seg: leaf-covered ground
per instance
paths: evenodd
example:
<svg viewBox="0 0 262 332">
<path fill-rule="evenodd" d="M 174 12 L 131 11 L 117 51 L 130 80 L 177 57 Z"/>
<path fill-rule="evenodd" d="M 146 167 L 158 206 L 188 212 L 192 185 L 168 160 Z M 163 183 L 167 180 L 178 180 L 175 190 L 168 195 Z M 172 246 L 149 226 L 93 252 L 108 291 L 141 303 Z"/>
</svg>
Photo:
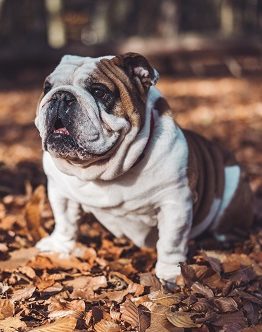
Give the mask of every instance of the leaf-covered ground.
<svg viewBox="0 0 262 332">
<path fill-rule="evenodd" d="M 0 258 L 0 331 L 90 331 L 103 332 L 136 331 L 158 332 L 163 331 L 222 331 L 235 332 L 239 331 L 254 332 L 262 331 L 262 229 L 261 225 L 262 195 L 262 158 L 261 154 L 262 122 L 261 78 L 243 79 L 220 78 L 216 79 L 188 79 L 180 80 L 162 79 L 159 86 L 168 99 L 180 124 L 193 129 L 223 144 L 235 152 L 239 161 L 247 167 L 255 197 L 255 222 L 250 234 L 236 234 L 232 242 L 220 244 L 208 236 L 190 242 L 188 262 L 182 265 L 182 274 L 177 281 L 177 287 L 173 294 L 164 290 L 154 275 L 155 251 L 136 247 L 126 238 L 116 239 L 98 224 L 92 216 L 83 216 L 80 228 L 79 240 L 71 257 L 62 257 L 56 254 L 39 254 L 34 247 L 35 242 L 53 229 L 53 218 L 45 195 L 45 178 L 41 169 L 41 151 L 39 138 L 32 121 L 39 93 L 37 89 L 0 92 Z"/>
</svg>

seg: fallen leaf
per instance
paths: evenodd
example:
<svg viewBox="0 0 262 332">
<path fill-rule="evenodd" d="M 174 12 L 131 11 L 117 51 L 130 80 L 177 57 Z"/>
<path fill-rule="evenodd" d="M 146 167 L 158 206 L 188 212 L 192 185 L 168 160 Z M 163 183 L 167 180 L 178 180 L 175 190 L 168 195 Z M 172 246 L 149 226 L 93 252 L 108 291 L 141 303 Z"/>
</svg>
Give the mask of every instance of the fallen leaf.
<svg viewBox="0 0 262 332">
<path fill-rule="evenodd" d="M 12 300 L 13 302 L 18 301 L 24 300 L 30 298 L 33 294 L 36 288 L 35 286 L 27 286 L 27 287 L 14 291 L 13 295 L 12 296 Z"/>
<path fill-rule="evenodd" d="M 218 308 L 219 310 L 223 312 L 227 312 L 236 311 L 238 308 L 238 306 L 235 300 L 231 297 L 219 297 L 221 298 L 214 299 L 214 303 Z"/>
<path fill-rule="evenodd" d="M 169 322 L 166 316 L 166 313 L 169 312 L 169 308 L 165 306 L 161 305 L 154 304 L 154 307 L 152 308 L 150 326 L 146 330 L 146 332 L 183 332 L 184 330 L 183 328 L 179 328 L 174 326 L 174 325 Z"/>
<path fill-rule="evenodd" d="M 203 279 L 203 283 L 212 289 L 213 291 L 217 289 L 221 289 L 224 288 L 226 283 L 225 280 L 223 280 L 219 274 L 215 273 L 214 274 L 210 276 Z"/>
<path fill-rule="evenodd" d="M 88 288 L 94 291 L 100 289 L 98 288 L 103 288 L 107 287 L 107 281 L 105 277 L 106 276 L 98 276 L 94 277 L 88 276 L 82 276 L 66 281 L 63 284 L 68 287 L 71 287 L 76 290 L 79 289 L 84 289 Z"/>
<path fill-rule="evenodd" d="M 122 319 L 127 322 L 134 328 L 138 326 L 139 322 L 138 312 L 138 308 L 136 306 L 132 301 L 128 300 L 125 303 L 120 306 L 121 318 Z"/>
<path fill-rule="evenodd" d="M 80 261 L 78 258 L 71 255 L 65 255 L 57 253 L 49 252 L 47 253 L 43 253 L 39 254 L 31 261 L 30 262 L 29 266 L 33 268 L 34 269 L 61 269 L 65 270 L 76 269 L 83 272 L 88 271 L 90 270 L 90 266 L 88 263 Z"/>
<path fill-rule="evenodd" d="M 166 316 L 169 322 L 173 324 L 174 326 L 179 327 L 186 328 L 199 327 L 202 325 L 198 324 L 194 323 L 194 322 L 191 318 L 190 314 L 186 312 L 180 312 L 176 311 L 178 312 L 170 312 L 166 314 Z"/>
<path fill-rule="evenodd" d="M 27 266 L 22 266 L 20 267 L 19 267 L 18 271 L 26 276 L 31 279 L 34 279 L 36 277 L 36 273 L 35 272 L 31 267 Z"/>
<path fill-rule="evenodd" d="M 183 299 L 183 295 L 180 294 L 164 293 L 162 291 L 159 291 L 151 293 L 148 296 L 149 298 L 152 302 L 166 306 L 170 306 L 172 305 L 179 304 Z"/>
<path fill-rule="evenodd" d="M 206 298 L 200 298 L 197 302 L 192 305 L 191 307 L 194 311 L 199 312 L 201 313 L 206 312 L 211 309 L 209 308 L 211 307 Z"/>
<path fill-rule="evenodd" d="M 208 298 L 213 298 L 214 296 L 214 294 L 212 290 L 207 286 L 205 286 L 199 283 L 200 282 L 194 282 L 196 283 L 192 284 L 191 288 L 193 292 L 193 293 L 200 294 Z"/>
<path fill-rule="evenodd" d="M 180 263 L 181 273 L 184 279 L 185 283 L 187 286 L 191 286 L 192 284 L 196 279 L 196 275 L 194 269 L 189 265 L 185 263 Z"/>
<path fill-rule="evenodd" d="M 102 319 L 101 321 L 96 324 L 95 324 L 94 328 L 96 332 L 121 332 L 120 327 L 115 322 Z"/>
<path fill-rule="evenodd" d="M 14 312 L 14 306 L 13 302 L 12 302 L 8 299 L 0 299 L 0 320 L 3 319 L 13 316 Z"/>
<path fill-rule="evenodd" d="M 22 329 L 26 328 L 26 324 L 17 317 L 9 317 L 2 320 L 0 320 L 0 330 L 4 332 L 11 332 L 18 331 Z"/>
<path fill-rule="evenodd" d="M 32 259 L 37 255 L 38 251 L 36 248 L 33 247 L 31 248 L 24 249 L 24 248 L 14 251 L 10 253 L 10 257 L 8 260 L 0 262 L 0 270 L 4 270 L 11 271 L 16 269 L 21 266 L 25 265 Z"/>
<path fill-rule="evenodd" d="M 46 324 L 40 327 L 35 328 L 29 331 L 36 332 L 70 332 L 74 331 L 76 325 L 77 319 L 73 317 L 66 317 L 59 319 L 52 323 Z"/>
<path fill-rule="evenodd" d="M 244 267 L 234 272 L 230 273 L 230 280 L 234 281 L 239 285 L 245 283 L 247 283 L 251 281 L 256 278 L 256 275 L 252 267 Z"/>
<path fill-rule="evenodd" d="M 132 301 L 128 300 L 125 303 L 120 306 L 121 318 L 122 319 L 130 324 L 133 328 L 138 327 L 138 331 L 141 332 L 145 332 L 145 331 L 149 326 L 150 322 L 149 318 L 147 314 L 147 310 L 142 308 L 144 307 L 140 305 L 140 306 L 136 307 L 136 306 Z"/>
<path fill-rule="evenodd" d="M 259 306 L 256 304 L 247 302 L 247 303 L 244 304 L 243 309 L 246 314 L 246 316 L 248 320 L 251 325 L 256 325 L 259 321 Z"/>
<path fill-rule="evenodd" d="M 242 329 L 241 332 L 262 332 L 262 323 L 261 325 L 257 325 L 255 326 Z"/>
<path fill-rule="evenodd" d="M 46 288 L 41 292 L 41 295 L 45 295 L 50 296 L 58 293 L 62 291 L 63 290 L 63 286 L 59 283 L 57 283 L 53 284 L 53 285 Z"/>
<path fill-rule="evenodd" d="M 247 326 L 247 322 L 242 311 L 238 311 L 236 312 L 230 313 L 226 313 L 218 315 L 216 320 L 211 323 L 216 326 L 221 326 L 235 324 L 239 324 L 243 328 Z"/>
<path fill-rule="evenodd" d="M 147 273 L 142 273 L 138 276 L 140 276 L 140 283 L 145 286 L 150 287 L 150 291 L 155 292 L 153 291 L 157 291 L 161 289 L 161 284 L 159 280 L 156 276 L 149 272 L 145 272 Z"/>
<path fill-rule="evenodd" d="M 25 210 L 25 218 L 27 225 L 28 230 L 30 234 L 35 242 L 39 241 L 41 238 L 47 235 L 46 231 L 44 229 L 41 224 L 41 214 L 45 200 L 46 200 L 45 188 L 43 185 L 39 185 L 34 191 L 32 196 L 29 201 L 26 205 Z"/>
</svg>

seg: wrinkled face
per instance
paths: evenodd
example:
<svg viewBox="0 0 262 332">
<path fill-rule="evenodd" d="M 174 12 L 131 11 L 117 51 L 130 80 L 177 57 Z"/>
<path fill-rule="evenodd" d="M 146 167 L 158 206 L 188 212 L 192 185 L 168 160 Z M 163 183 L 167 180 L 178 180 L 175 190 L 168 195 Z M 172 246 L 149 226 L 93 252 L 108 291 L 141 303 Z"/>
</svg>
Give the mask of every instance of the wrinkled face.
<svg viewBox="0 0 262 332">
<path fill-rule="evenodd" d="M 98 160 L 108 158 L 117 150 L 127 133 L 134 128 L 141 128 L 143 124 L 146 98 L 149 87 L 157 80 L 157 73 L 149 64 L 145 58 L 137 54 L 129 53 L 122 56 L 112 57 L 95 58 L 72 56 L 65 56 L 55 70 L 46 78 L 43 96 L 39 104 L 35 121 L 41 136 L 44 150 L 48 151 L 52 156 L 74 162 L 92 163 Z"/>
</svg>

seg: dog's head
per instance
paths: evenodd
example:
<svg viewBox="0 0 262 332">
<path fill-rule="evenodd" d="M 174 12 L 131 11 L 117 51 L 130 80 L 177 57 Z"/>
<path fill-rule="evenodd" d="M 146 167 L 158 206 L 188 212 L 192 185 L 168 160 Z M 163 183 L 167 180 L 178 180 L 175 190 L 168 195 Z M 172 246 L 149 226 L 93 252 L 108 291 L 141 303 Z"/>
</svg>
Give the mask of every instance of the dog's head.
<svg viewBox="0 0 262 332">
<path fill-rule="evenodd" d="M 140 129 L 143 125 L 145 113 L 145 104 L 149 87 L 157 82 L 158 74 L 143 56 L 133 53 L 129 53 L 119 56 L 112 56 L 96 58 L 73 56 L 64 56 L 58 66 L 46 79 L 43 94 L 39 103 L 35 122 L 41 136 L 44 150 L 48 151 L 53 157 L 62 159 L 72 162 L 90 164 L 102 159 L 107 159 L 117 151 L 125 137 L 132 128 Z"/>
</svg>

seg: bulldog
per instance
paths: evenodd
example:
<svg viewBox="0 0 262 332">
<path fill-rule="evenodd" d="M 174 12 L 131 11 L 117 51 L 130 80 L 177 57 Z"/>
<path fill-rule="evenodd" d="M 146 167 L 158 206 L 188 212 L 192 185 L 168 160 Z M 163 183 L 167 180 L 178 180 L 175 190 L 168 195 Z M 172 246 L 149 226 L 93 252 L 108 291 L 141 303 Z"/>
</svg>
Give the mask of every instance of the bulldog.
<svg viewBox="0 0 262 332">
<path fill-rule="evenodd" d="M 139 247 L 156 245 L 157 251 L 156 276 L 164 281 L 174 282 L 180 272 L 179 263 L 186 260 L 189 239 L 208 231 L 221 237 L 238 228 L 242 230 L 248 229 L 252 222 L 251 193 L 243 171 L 232 156 L 196 133 L 181 129 L 174 120 L 169 105 L 154 86 L 159 76 L 157 72 L 141 54 L 128 53 L 123 55 L 94 58 L 65 55 L 57 67 L 46 79 L 43 93 L 38 106 L 35 122 L 41 136 L 44 153 L 43 160 L 44 169 L 48 179 L 48 193 L 55 220 L 55 228 L 52 234 L 37 243 L 37 248 L 43 251 L 52 251 L 67 253 L 72 250 L 77 236 L 78 221 L 81 211 L 91 213 L 112 233 L 117 237 L 125 235 Z"/>
</svg>

